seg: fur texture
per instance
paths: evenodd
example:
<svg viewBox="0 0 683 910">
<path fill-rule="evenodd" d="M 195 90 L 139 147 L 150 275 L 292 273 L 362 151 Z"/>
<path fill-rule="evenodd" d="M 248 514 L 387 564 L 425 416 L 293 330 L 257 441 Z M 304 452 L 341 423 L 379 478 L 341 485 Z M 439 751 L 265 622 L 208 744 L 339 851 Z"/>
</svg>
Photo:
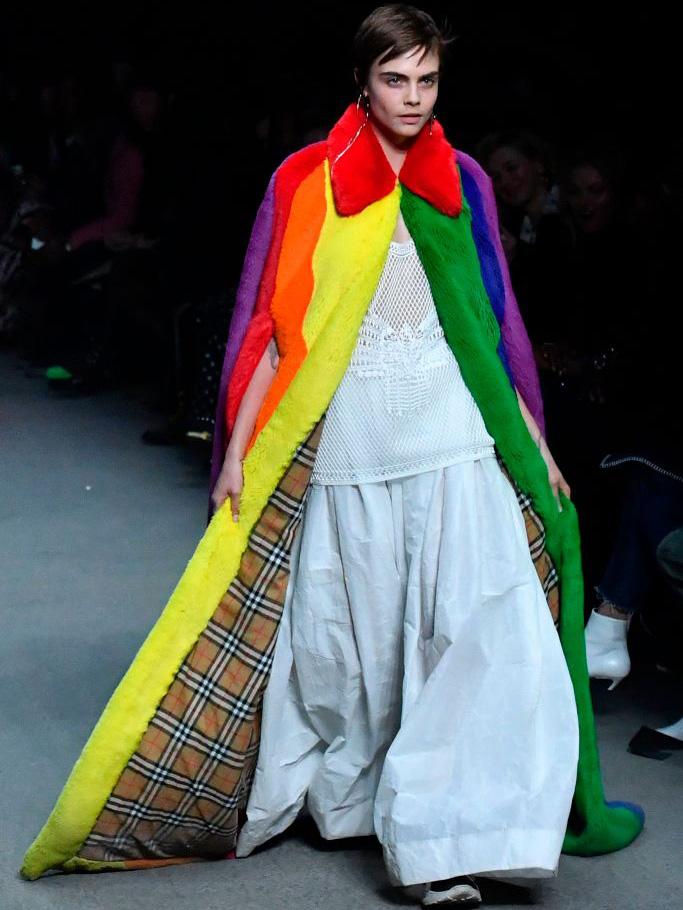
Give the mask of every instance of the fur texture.
<svg viewBox="0 0 683 910">
<path fill-rule="evenodd" d="M 270 324 L 271 333 L 264 338 L 264 320 L 271 312 L 271 306 L 276 288 L 276 277 L 281 273 L 282 261 L 281 252 L 295 194 L 311 172 L 324 160 L 325 144 L 321 142 L 312 145 L 289 157 L 277 171 L 275 177 L 275 190 L 277 194 L 277 203 L 274 214 L 271 238 L 261 274 L 257 297 L 254 301 L 251 318 L 258 325 L 254 330 L 257 339 L 250 347 L 250 354 L 244 361 L 236 362 L 230 378 L 227 405 L 229 416 L 233 419 L 256 366 L 274 329 L 274 324 Z M 225 417 L 222 411 L 217 420 L 222 423 Z"/>
<path fill-rule="evenodd" d="M 73 769 L 51 815 L 25 857 L 22 873 L 32 879 L 53 866 L 71 870 L 89 867 L 76 855 L 180 666 L 236 574 L 252 528 L 297 450 L 325 411 L 351 357 L 359 328 L 381 274 L 400 205 L 426 270 L 447 338 L 512 476 L 532 497 L 545 522 L 549 548 L 561 575 L 561 636 L 577 695 L 582 744 L 573 825 L 565 842 L 566 851 L 586 854 L 612 851 L 632 841 L 642 826 L 642 810 L 627 803 L 604 803 L 583 645 L 582 584 L 577 520 L 573 505 L 563 498 L 564 512 L 558 513 L 542 459 L 530 440 L 499 352 L 501 327 L 485 289 L 472 219 L 480 217 L 464 197 L 460 217 L 454 218 L 400 184 L 350 217 L 338 213 L 324 142 L 297 152 L 275 175 L 271 237 L 266 255 L 256 234 L 240 314 L 232 317 L 245 376 L 249 373 L 270 318 L 283 339 L 284 349 L 303 355 L 271 411 L 264 407 L 244 464 L 244 482 L 239 523 L 232 523 L 229 508 L 220 508 L 214 516 L 167 605 L 105 709 Z M 304 211 L 324 213 L 296 257 L 296 235 L 286 236 L 293 205 L 298 219 L 300 200 Z M 314 205 L 315 187 L 325 195 L 318 210 Z M 297 296 L 300 279 L 310 291 Z M 500 264 L 499 244 L 490 239 Z M 255 343 L 243 346 L 248 335 Z M 313 195 L 306 200 L 305 185 Z M 95 864 L 97 870 L 113 864 Z M 253 293 L 259 273 L 256 300 Z"/>
<path fill-rule="evenodd" d="M 365 114 L 357 111 L 355 104 L 350 104 L 331 131 L 328 138 L 328 152 L 335 203 L 338 213 L 345 215 L 356 214 L 369 204 L 387 195 L 396 185 L 397 179 L 372 128 L 364 124 Z M 436 120 L 429 131 L 428 127 L 422 130 L 408 151 L 398 177 L 399 181 L 444 213 L 456 218 L 462 208 L 462 194 L 452 146 L 447 142 L 441 124 Z"/>
<path fill-rule="evenodd" d="M 587 670 L 583 629 L 583 583 L 576 509 L 563 493 L 559 512 L 549 484 L 546 466 L 528 431 L 498 354 L 499 327 L 486 295 L 470 225 L 471 211 L 467 204 L 460 219 L 449 219 L 405 189 L 400 208 L 423 262 L 444 331 L 458 361 L 465 381 L 483 414 L 484 420 L 512 477 L 532 499 L 534 507 L 544 521 L 548 552 L 559 570 L 561 599 L 560 638 L 572 680 L 579 716 L 580 748 L 573 818 L 563 844 L 564 852 L 588 855 L 613 851 L 629 844 L 643 828 L 643 813 L 625 805 L 607 805 L 604 799 Z"/>
<path fill-rule="evenodd" d="M 212 454 L 212 466 L 210 483 L 211 491 L 215 485 L 227 444 L 226 434 L 227 426 L 223 419 L 226 411 L 227 387 L 253 312 L 267 254 L 271 244 L 275 202 L 275 173 L 269 182 L 266 192 L 257 212 L 245 256 L 228 332 L 228 341 L 224 357 L 218 393 L 218 408 L 221 418 L 215 421 Z"/>
<path fill-rule="evenodd" d="M 289 156 L 273 175 L 258 213 L 244 262 L 232 319 L 218 396 L 210 487 L 212 491 L 218 475 L 227 443 L 224 431 L 227 390 L 239 350 L 254 312 L 263 310 L 274 292 L 279 254 L 292 198 L 300 181 L 324 160 L 330 142 L 318 142 L 305 147 Z M 509 272 L 498 233 L 496 207 L 490 179 L 476 161 L 461 151 L 452 149 L 442 136 L 450 156 L 459 163 L 456 171 L 467 184 L 467 195 L 474 212 L 473 225 L 484 276 L 492 305 L 501 324 L 500 355 L 511 379 L 519 390 L 540 428 L 545 432 L 542 400 L 533 354 L 510 282 Z M 362 174 L 362 166 L 370 166 L 374 158 L 362 157 L 355 161 L 356 171 L 351 168 L 340 177 L 332 180 L 336 209 L 341 214 L 347 214 L 344 198 L 347 190 L 355 200 L 348 208 L 361 210 L 361 198 L 353 196 L 353 180 Z M 349 127 L 354 123 L 347 111 L 333 151 L 338 154 L 343 136 L 348 141 L 354 136 Z M 245 389 L 248 382 L 238 379 L 235 388 Z M 278 201 L 276 219 L 273 200 L 276 192 Z M 371 145 L 371 156 L 375 155 L 378 147 Z M 422 163 L 426 166 L 430 163 L 423 154 Z"/>
<path fill-rule="evenodd" d="M 303 326 L 306 312 L 314 295 L 314 254 L 327 213 L 324 185 L 325 179 L 325 163 L 316 167 L 301 183 L 295 194 L 292 212 L 282 242 L 277 279 L 270 307 L 276 327 L 275 335 L 280 356 L 278 371 L 265 399 L 256 423 L 252 439 L 256 438 L 284 395 L 309 350 L 308 340 L 304 337 Z"/>
<path fill-rule="evenodd" d="M 235 364 L 233 375 L 228 387 L 225 420 L 228 438 L 232 434 L 237 413 L 242 399 L 255 370 L 275 330 L 275 325 L 270 312 L 265 311 L 255 315 L 250 321 L 237 358 Z"/>
<path fill-rule="evenodd" d="M 73 769 L 50 817 L 27 853 L 21 871 L 26 878 L 35 878 L 51 867 L 82 868 L 82 861 L 72 862 L 102 808 L 184 658 L 200 634 L 235 575 L 250 532 L 301 441 L 308 435 L 326 408 L 350 360 L 358 330 L 379 278 L 397 216 L 400 195 L 398 187 L 387 197 L 371 205 L 353 219 L 341 218 L 334 209 L 327 162 L 325 166 L 326 215 L 313 263 L 314 291 L 309 306 L 314 330 L 309 333 L 309 352 L 273 413 L 244 459 L 244 482 L 239 523 L 233 523 L 227 508 L 217 510 L 169 601 L 107 705 Z"/>
<path fill-rule="evenodd" d="M 509 270 L 500 237 L 496 203 L 491 179 L 474 159 L 462 152 L 457 152 L 458 160 L 466 195 L 473 212 L 473 231 L 481 262 L 484 281 L 501 326 L 502 341 L 509 370 L 526 404 L 540 429 L 545 435 L 545 424 L 542 399 L 538 374 L 532 349 L 511 284 Z"/>
</svg>

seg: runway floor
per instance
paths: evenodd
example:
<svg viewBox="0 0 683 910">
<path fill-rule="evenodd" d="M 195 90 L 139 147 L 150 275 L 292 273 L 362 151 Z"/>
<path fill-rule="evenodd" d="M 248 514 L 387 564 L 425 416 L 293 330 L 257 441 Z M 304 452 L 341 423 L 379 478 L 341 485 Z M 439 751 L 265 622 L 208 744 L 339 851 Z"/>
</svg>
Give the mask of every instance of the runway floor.
<svg viewBox="0 0 683 910">
<path fill-rule="evenodd" d="M 158 615 L 204 530 L 207 471 L 202 456 L 187 449 L 147 447 L 140 442 L 141 431 L 158 421 L 132 392 L 116 391 L 94 397 L 66 399 L 49 394 L 44 378 L 27 374 L 13 353 L 0 353 L 0 603 L 3 628 L 0 637 L 2 780 L 0 909 L 9 910 L 116 910 L 154 908 L 197 910 L 322 908 L 326 910 L 418 906 L 414 896 L 394 891 L 386 882 L 381 855 L 374 839 L 325 843 L 305 824 L 245 860 L 194 864 L 149 871 L 92 875 L 53 875 L 29 884 L 17 875 L 23 854 L 46 819 L 77 756 L 112 691 Z M 500 883 L 481 882 L 485 904 L 512 907 L 535 903 L 549 910 L 677 909 L 683 906 L 683 752 L 660 762 L 628 754 L 625 745 L 642 723 L 657 727 L 683 714 L 683 693 L 657 674 L 638 672 L 610 694 L 599 680 L 592 684 L 606 796 L 640 803 L 647 813 L 646 828 L 630 848 L 590 859 L 561 855 L 559 876 L 524 889 Z"/>
</svg>

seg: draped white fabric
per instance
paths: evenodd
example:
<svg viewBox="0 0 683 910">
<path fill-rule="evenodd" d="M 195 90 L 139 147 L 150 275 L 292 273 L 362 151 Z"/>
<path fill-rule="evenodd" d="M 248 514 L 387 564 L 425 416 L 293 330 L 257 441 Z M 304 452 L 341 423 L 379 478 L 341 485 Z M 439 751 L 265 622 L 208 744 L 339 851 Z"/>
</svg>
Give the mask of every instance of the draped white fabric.
<svg viewBox="0 0 683 910">
<path fill-rule="evenodd" d="M 286 828 L 302 809 L 311 813 L 325 839 L 377 834 L 391 882 L 406 885 L 470 873 L 504 877 L 548 877 L 555 876 L 575 785 L 578 754 L 578 722 L 573 690 L 561 645 L 530 555 L 522 515 L 514 490 L 491 455 L 387 481 L 355 485 L 309 486 L 303 523 L 293 546 L 290 578 L 270 681 L 264 697 L 261 748 L 237 853 L 241 857 Z"/>
</svg>

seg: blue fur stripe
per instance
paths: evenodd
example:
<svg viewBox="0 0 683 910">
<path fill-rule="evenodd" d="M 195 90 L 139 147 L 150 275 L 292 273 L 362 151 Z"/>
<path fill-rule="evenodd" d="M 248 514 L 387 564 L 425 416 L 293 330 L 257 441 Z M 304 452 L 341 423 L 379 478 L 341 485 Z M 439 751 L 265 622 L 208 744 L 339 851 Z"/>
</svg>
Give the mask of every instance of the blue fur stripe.
<svg viewBox="0 0 683 910">
<path fill-rule="evenodd" d="M 485 229 L 486 221 L 481 194 L 474 178 L 464 168 L 459 168 L 463 193 L 472 211 L 472 231 L 478 256 L 483 283 L 493 310 L 499 323 L 503 322 L 505 307 L 505 298 L 504 287 L 495 252 L 488 234 Z M 514 386 L 514 380 L 505 349 L 502 336 L 497 346 L 497 351 L 510 381 Z"/>
</svg>

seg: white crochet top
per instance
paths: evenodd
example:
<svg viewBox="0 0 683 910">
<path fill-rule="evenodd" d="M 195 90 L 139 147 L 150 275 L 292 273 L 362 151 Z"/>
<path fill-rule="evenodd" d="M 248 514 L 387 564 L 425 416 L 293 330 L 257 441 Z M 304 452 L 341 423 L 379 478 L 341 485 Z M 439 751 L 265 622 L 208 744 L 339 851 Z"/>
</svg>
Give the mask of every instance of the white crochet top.
<svg viewBox="0 0 683 910">
<path fill-rule="evenodd" d="M 482 416 L 462 377 L 458 364 L 443 334 L 427 278 L 412 239 L 406 243 L 391 242 L 381 277 L 362 323 L 352 357 L 328 407 L 310 483 L 325 484 L 346 484 L 384 480 L 494 454 L 494 439 L 486 429 Z"/>
</svg>

